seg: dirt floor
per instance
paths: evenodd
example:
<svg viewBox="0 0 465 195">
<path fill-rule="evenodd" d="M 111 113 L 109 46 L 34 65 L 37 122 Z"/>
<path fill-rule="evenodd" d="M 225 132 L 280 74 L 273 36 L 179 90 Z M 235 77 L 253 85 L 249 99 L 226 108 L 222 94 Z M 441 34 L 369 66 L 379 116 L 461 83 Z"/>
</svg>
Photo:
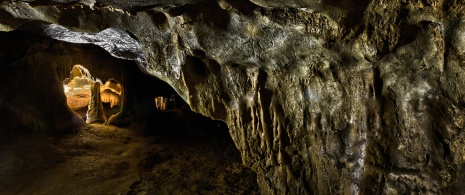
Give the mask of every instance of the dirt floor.
<svg viewBox="0 0 465 195">
<path fill-rule="evenodd" d="M 184 136 L 180 137 L 149 135 L 135 130 L 95 124 L 81 127 L 76 134 L 58 138 L 46 136 L 24 136 L 10 140 L 3 140 L 0 144 L 0 194 L 258 194 L 259 190 L 257 186 L 255 173 L 242 165 L 240 155 L 234 146 L 231 139 L 226 137 Z"/>
</svg>

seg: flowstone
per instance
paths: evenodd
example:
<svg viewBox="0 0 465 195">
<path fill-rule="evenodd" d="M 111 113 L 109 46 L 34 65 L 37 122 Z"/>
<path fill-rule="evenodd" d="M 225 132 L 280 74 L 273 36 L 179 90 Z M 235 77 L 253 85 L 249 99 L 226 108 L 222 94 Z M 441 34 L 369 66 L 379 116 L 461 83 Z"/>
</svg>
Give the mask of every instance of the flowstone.
<svg viewBox="0 0 465 195">
<path fill-rule="evenodd" d="M 194 111 L 226 122 L 237 148 L 241 151 L 243 163 L 257 172 L 260 189 L 263 194 L 451 194 L 458 193 L 465 185 L 464 121 L 465 73 L 463 56 L 465 49 L 465 4 L 461 1 L 426 0 L 418 1 L 393 0 L 333 1 L 309 1 L 215 0 L 162 2 L 156 5 L 146 1 L 127 1 L 97 0 L 93 3 L 57 2 L 32 1 L 5 1 L 0 3 L 0 29 L 4 31 L 19 29 L 40 33 L 64 41 L 84 41 L 100 46 L 116 57 L 135 60 L 140 69 L 165 81 L 172 86 Z M 70 31 L 46 31 L 48 22 L 66 27 Z M 95 34 L 98 39 L 76 39 Z M 118 41 L 116 34 L 123 35 L 126 31 L 129 35 Z"/>
</svg>

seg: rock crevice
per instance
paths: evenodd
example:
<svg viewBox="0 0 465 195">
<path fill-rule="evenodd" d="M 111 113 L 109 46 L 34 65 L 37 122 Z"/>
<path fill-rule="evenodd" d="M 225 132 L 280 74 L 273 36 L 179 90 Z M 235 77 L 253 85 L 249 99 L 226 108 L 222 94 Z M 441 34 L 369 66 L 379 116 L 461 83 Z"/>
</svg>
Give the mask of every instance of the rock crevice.
<svg viewBox="0 0 465 195">
<path fill-rule="evenodd" d="M 144 64 L 139 68 L 169 83 L 194 111 L 226 122 L 237 147 L 241 152 L 243 162 L 257 173 L 262 194 L 337 194 L 454 193 L 463 186 L 465 171 L 465 157 L 463 128 L 465 87 L 462 55 L 465 50 L 463 5 L 462 1 L 407 1 L 363 0 L 354 5 L 348 1 L 264 1 L 258 0 L 244 1 L 211 0 L 199 1 L 184 0 L 164 2 L 155 5 L 137 1 L 98 1 L 77 1 L 46 3 L 31 0 L 2 2 L 0 6 L 0 29 L 7 32 L 16 29 L 28 21 L 35 20 L 60 25 L 77 32 L 99 33 L 109 28 L 125 29 L 140 45 L 139 55 L 122 55 L 132 59 L 143 58 Z"/>
</svg>

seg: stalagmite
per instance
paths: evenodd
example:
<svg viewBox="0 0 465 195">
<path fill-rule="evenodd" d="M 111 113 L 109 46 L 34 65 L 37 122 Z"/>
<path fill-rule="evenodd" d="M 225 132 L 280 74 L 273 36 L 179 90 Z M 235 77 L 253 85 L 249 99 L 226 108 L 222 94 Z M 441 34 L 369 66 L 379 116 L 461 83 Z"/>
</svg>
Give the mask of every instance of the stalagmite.
<svg viewBox="0 0 465 195">
<path fill-rule="evenodd" d="M 88 107 L 87 118 L 86 123 L 90 124 L 95 123 L 104 123 L 106 120 L 105 116 L 104 116 L 101 98 L 100 93 L 100 86 L 101 84 L 97 82 L 92 83 L 91 92 L 91 96 L 90 101 Z"/>
<path fill-rule="evenodd" d="M 118 58 L 134 61 L 139 69 L 168 83 L 189 105 L 192 110 L 215 119 L 225 121 L 246 165 L 257 173 L 260 189 L 263 194 L 458 194 L 465 184 L 465 63 L 465 0 L 362 0 L 356 1 L 318 0 L 217 0 L 137 1 L 96 0 L 95 4 L 76 4 L 72 1 L 28 1 L 0 1 L 0 31 L 22 30 L 66 42 L 96 46 Z M 117 124 L 124 120 L 129 107 L 125 102 L 131 102 L 127 94 L 137 88 L 138 78 L 126 78 L 123 83 L 134 83 L 123 88 L 120 102 L 123 110 L 109 119 L 108 124 Z M 94 92 L 89 107 L 95 112 L 102 104 Z M 30 51 L 52 50 L 58 56 L 67 54 L 49 47 L 45 43 Z M 22 62 L 20 57 L 0 54 L 11 62 Z M 166 101 L 164 97 L 156 102 L 158 109 L 165 109 Z M 8 90 L 0 89 L 0 98 L 7 99 Z M 68 9 L 74 5 L 83 9 Z M 23 70 L 15 67 L 14 74 Z M 13 76 L 4 74 L 0 79 Z M 124 12 L 112 12 L 116 8 Z M 113 70 L 109 63 L 107 70 Z"/>
</svg>

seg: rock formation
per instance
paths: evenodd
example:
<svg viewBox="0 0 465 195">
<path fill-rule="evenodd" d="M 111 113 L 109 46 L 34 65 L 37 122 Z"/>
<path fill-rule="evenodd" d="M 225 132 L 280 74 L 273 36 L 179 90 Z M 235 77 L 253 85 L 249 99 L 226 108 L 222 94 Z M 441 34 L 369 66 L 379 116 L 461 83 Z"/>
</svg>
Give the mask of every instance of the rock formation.
<svg viewBox="0 0 465 195">
<path fill-rule="evenodd" d="M 70 109 L 74 111 L 88 107 L 89 102 L 91 97 L 91 87 L 93 84 L 92 78 L 90 73 L 87 69 L 80 65 L 74 65 L 70 73 L 70 77 L 65 79 L 63 83 L 65 90 L 65 94 L 67 98 L 67 104 Z"/>
<path fill-rule="evenodd" d="M 104 123 L 106 120 L 106 118 L 103 111 L 102 100 L 100 93 L 100 86 L 101 84 L 97 82 L 92 83 L 91 92 L 90 103 L 89 101 L 87 116 L 86 123 L 90 124 L 95 123 Z"/>
<path fill-rule="evenodd" d="M 122 1 L 110 0 L 78 1 L 72 0 L 56 1 L 15 0 L 0 2 L 0 27 L 1 31 L 25 30 L 70 43 L 91 43 L 104 49 L 115 57 L 134 60 L 140 69 L 169 83 L 194 111 L 226 122 L 237 147 L 241 151 L 243 162 L 257 172 L 260 189 L 263 194 L 354 194 L 455 193 L 461 189 L 465 180 L 465 146 L 464 121 L 465 73 L 463 56 L 465 51 L 465 3 L 457 0 L 364 0 L 360 1 L 310 0 L 272 1 L 258 0 L 203 0 L 149 1 Z"/>
</svg>

